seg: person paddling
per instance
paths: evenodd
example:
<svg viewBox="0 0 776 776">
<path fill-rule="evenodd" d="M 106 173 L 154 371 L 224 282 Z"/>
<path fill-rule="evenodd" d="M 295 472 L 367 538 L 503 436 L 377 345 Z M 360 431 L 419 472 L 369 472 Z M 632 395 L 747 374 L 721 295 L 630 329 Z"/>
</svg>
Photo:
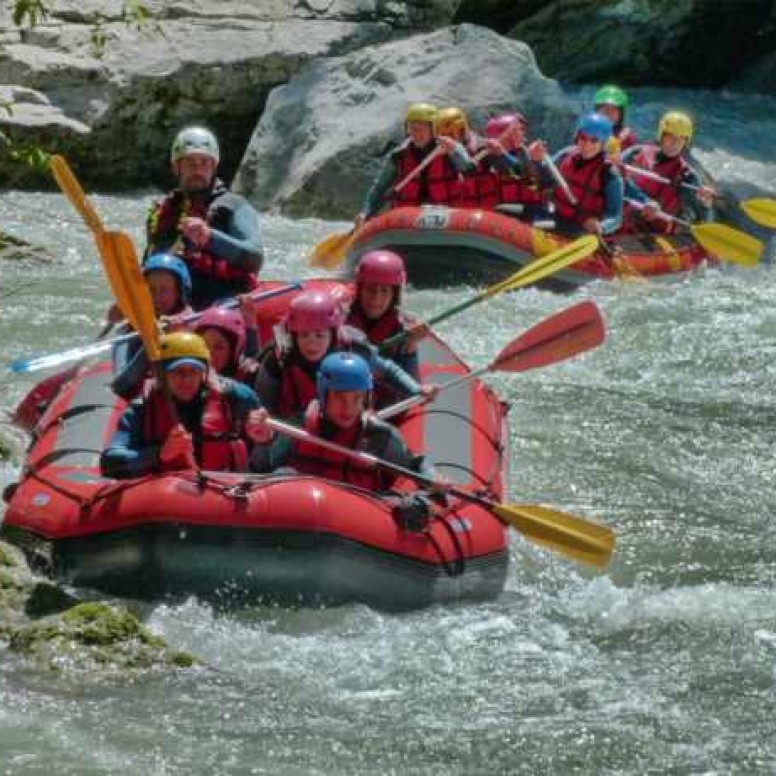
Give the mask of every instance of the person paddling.
<svg viewBox="0 0 776 776">
<path fill-rule="evenodd" d="M 185 332 L 164 335 L 160 341 L 160 383 L 155 380 L 148 394 L 132 402 L 122 416 L 108 446 L 102 453 L 100 466 L 103 476 L 114 478 L 133 478 L 150 474 L 197 468 L 224 471 L 246 471 L 250 442 L 245 430 L 245 422 L 250 412 L 261 407 L 258 398 L 248 386 L 218 377 L 210 371 L 210 355 L 204 340 L 196 334 Z"/>
<path fill-rule="evenodd" d="M 434 479 L 436 475 L 424 458 L 411 452 L 396 429 L 369 412 L 374 382 L 369 363 L 356 353 L 337 352 L 328 355 L 322 362 L 316 378 L 315 397 L 306 408 L 304 414 L 304 428 L 310 433 L 349 448 L 367 452 L 391 463 L 407 468 Z M 251 457 L 251 470 L 263 473 L 289 467 L 300 473 L 327 478 L 375 491 L 389 490 L 398 476 L 378 467 L 362 465 L 340 454 L 303 441 L 278 436 L 269 444 L 256 444 Z M 269 414 L 265 408 L 250 413 L 248 424 L 253 438 L 269 441 L 272 433 L 266 423 Z"/>
<path fill-rule="evenodd" d="M 625 125 L 626 113 L 629 103 L 629 99 L 625 91 L 616 85 L 609 84 L 603 86 L 597 90 L 594 96 L 594 111 L 605 116 L 612 122 L 613 130 L 613 137 L 616 138 L 619 151 L 623 152 L 636 145 L 637 139 L 633 130 Z"/>
<path fill-rule="evenodd" d="M 577 125 L 573 146 L 558 153 L 554 160 L 564 185 L 554 180 L 548 165 L 544 162 L 542 174 L 546 185 L 554 185 L 557 230 L 563 233 L 576 236 L 582 232 L 603 236 L 613 234 L 621 228 L 622 220 L 624 186 L 622 177 L 616 166 L 608 158 L 605 146 L 613 131 L 611 120 L 600 114 L 591 112 L 581 117 Z"/>
<path fill-rule="evenodd" d="M 447 204 L 455 201 L 458 194 L 459 174 L 473 170 L 474 165 L 462 144 L 452 138 L 436 135 L 437 108 L 429 103 L 414 103 L 409 106 L 405 114 L 405 140 L 386 157 L 361 210 L 354 222 L 356 229 L 388 203 L 391 207 L 418 206 L 422 204 Z"/>
<path fill-rule="evenodd" d="M 197 320 L 193 330 L 205 340 L 211 357 L 211 366 L 217 374 L 249 384 L 254 382 L 258 365 L 256 359 L 258 348 L 258 340 L 255 307 L 249 297 L 241 297 L 243 309 L 237 310 L 213 307 L 204 312 Z"/>
<path fill-rule="evenodd" d="M 153 302 L 155 315 L 159 318 L 172 318 L 193 312 L 189 305 L 192 287 L 190 273 L 185 263 L 179 257 L 169 254 L 161 253 L 150 256 L 143 267 L 143 274 L 150 291 Z M 151 365 L 140 338 L 118 343 L 113 349 L 112 358 L 114 378 L 111 387 L 115 393 L 128 401 L 135 397 L 139 392 L 143 382 L 150 373 Z"/>
<path fill-rule="evenodd" d="M 420 393 L 430 397 L 436 394 L 432 386 L 422 386 L 394 362 L 380 356 L 361 331 L 344 325 L 344 314 L 340 301 L 330 294 L 322 291 L 310 291 L 302 294 L 292 301 L 287 314 L 280 328 L 278 342 L 275 347 L 267 349 L 261 359 L 255 386 L 264 406 L 275 415 L 286 418 L 301 414 L 315 395 L 317 374 L 321 363 L 328 354 L 335 351 L 355 351 L 368 362 L 378 381 L 393 402 Z"/>
<path fill-rule="evenodd" d="M 643 204 L 653 200 L 664 213 L 694 222 L 711 220 L 711 211 L 715 189 L 705 185 L 698 174 L 687 161 L 686 155 L 693 137 L 694 127 L 692 120 L 686 113 L 670 110 L 661 117 L 657 130 L 657 142 L 636 146 L 623 155 L 623 164 L 627 165 L 628 174 L 636 182 L 643 195 L 636 194 L 632 197 Z M 643 223 L 650 231 L 672 233 L 676 232 L 676 223 L 660 217 L 654 210 L 641 210 L 638 219 L 630 210 L 628 221 L 637 228 Z M 660 182 L 646 174 L 639 174 L 638 169 L 661 176 L 667 182 Z"/>
<path fill-rule="evenodd" d="M 546 216 L 545 201 L 538 164 L 546 151 L 546 145 L 538 139 L 526 147 L 526 135 L 529 123 L 523 114 L 517 112 L 492 118 L 486 123 L 484 146 L 487 152 L 475 177 L 480 178 L 479 195 L 480 206 L 494 208 L 499 205 L 518 206 L 520 211 L 516 215 L 528 219 Z M 488 177 L 489 181 L 482 181 L 483 177 Z"/>
<path fill-rule="evenodd" d="M 428 332 L 428 327 L 417 323 L 402 312 L 401 307 L 407 277 L 403 259 L 396 253 L 386 250 L 368 251 L 361 257 L 357 265 L 355 275 L 355 296 L 344 322 L 364 332 L 371 344 L 378 348 L 387 340 L 412 329 L 412 334 L 402 338 L 401 342 L 388 350 L 380 349 L 381 354 L 391 359 L 415 380 L 420 380 L 419 360 L 417 350 L 417 341 Z"/>
<path fill-rule="evenodd" d="M 187 264 L 192 276 L 192 305 L 196 311 L 204 309 L 216 301 L 237 296 L 255 289 L 263 260 L 262 240 L 258 214 L 249 202 L 242 197 L 229 191 L 216 174 L 220 158 L 218 142 L 212 132 L 202 127 L 187 127 L 178 133 L 172 145 L 170 156 L 173 171 L 179 186 L 151 208 L 148 219 L 146 257 L 158 252 L 170 252 L 180 255 Z"/>
</svg>

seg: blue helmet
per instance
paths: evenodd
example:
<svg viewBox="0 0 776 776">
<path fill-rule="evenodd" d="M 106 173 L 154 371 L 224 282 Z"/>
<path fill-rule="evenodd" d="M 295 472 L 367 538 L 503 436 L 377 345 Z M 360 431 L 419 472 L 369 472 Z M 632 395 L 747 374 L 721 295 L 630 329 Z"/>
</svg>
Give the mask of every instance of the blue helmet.
<svg viewBox="0 0 776 776">
<path fill-rule="evenodd" d="M 189 270 L 185 262 L 174 254 L 160 253 L 152 255 L 147 259 L 142 268 L 144 275 L 152 271 L 166 271 L 172 273 L 177 279 L 183 303 L 186 304 L 190 301 L 192 286 L 191 278 Z"/>
<path fill-rule="evenodd" d="M 581 133 L 595 138 L 604 144 L 613 134 L 613 126 L 611 120 L 601 114 L 591 112 L 581 117 L 577 125 L 576 132 Z"/>
<path fill-rule="evenodd" d="M 345 391 L 371 391 L 373 387 L 373 379 L 371 369 L 364 358 L 352 352 L 334 352 L 325 357 L 320 365 L 317 375 L 317 384 L 318 398 L 322 407 L 325 403 L 326 395 L 329 390 Z"/>
</svg>

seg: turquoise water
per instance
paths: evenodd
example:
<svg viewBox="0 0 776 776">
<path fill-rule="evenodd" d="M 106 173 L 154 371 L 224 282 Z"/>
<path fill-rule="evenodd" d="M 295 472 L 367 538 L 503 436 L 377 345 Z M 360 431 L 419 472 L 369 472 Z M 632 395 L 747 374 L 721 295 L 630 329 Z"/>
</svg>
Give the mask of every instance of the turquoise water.
<svg viewBox="0 0 776 776">
<path fill-rule="evenodd" d="M 177 674 L 151 673 L 131 683 L 95 674 L 42 675 L 0 648 L 0 772 L 16 774 L 223 774 L 502 773 L 549 774 L 714 773 L 769 774 L 776 771 L 776 499 L 773 470 L 776 428 L 776 273 L 728 268 L 667 285 L 598 284 L 565 298 L 534 290 L 496 300 L 444 325 L 441 333 L 473 364 L 487 364 L 501 345 L 523 329 L 580 298 L 594 298 L 607 318 L 606 345 L 580 359 L 518 376 L 492 376 L 492 382 L 511 403 L 512 489 L 519 500 L 539 501 L 607 522 L 619 536 L 616 557 L 606 573 L 595 575 L 512 537 L 510 576 L 503 596 L 487 605 L 435 608 L 404 616 L 387 616 L 362 607 L 298 611 L 266 608 L 226 617 L 195 601 L 147 609 L 147 621 L 176 648 L 193 651 L 209 667 Z M 2 289 L 33 281 L 37 285 L 1 302 L 2 360 L 88 341 L 99 328 L 108 295 L 90 239 L 63 199 L 55 194 L 0 195 L 3 228 L 59 248 L 54 265 L 2 265 Z M 697 110 L 715 113 L 709 131 L 717 145 L 701 148 L 701 157 L 714 171 L 736 162 L 761 187 L 773 180 L 773 120 L 758 112 L 757 103 L 700 95 Z M 269 217 L 266 222 L 269 250 L 268 275 L 304 276 L 306 247 L 340 225 Z M 147 197 L 97 197 L 96 204 L 111 225 L 129 228 L 141 223 Z M 472 289 L 455 288 L 411 294 L 410 308 L 426 316 L 466 298 Z M 33 382 L 4 372 L 0 378 L 0 406 L 9 410 Z M 645 92 L 644 122 L 649 121 L 655 98 L 676 99 L 679 95 Z"/>
</svg>

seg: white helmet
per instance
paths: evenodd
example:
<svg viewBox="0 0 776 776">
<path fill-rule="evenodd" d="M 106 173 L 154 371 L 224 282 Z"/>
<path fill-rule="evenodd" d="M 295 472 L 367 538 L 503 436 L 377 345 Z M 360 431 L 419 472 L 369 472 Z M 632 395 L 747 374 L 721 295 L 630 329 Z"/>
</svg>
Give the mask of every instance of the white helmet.
<svg viewBox="0 0 776 776">
<path fill-rule="evenodd" d="M 201 127 L 186 127 L 178 133 L 174 140 L 171 148 L 170 157 L 173 164 L 182 158 L 193 153 L 203 154 L 208 156 L 218 163 L 220 159 L 220 154 L 218 142 L 214 134 L 208 129 Z"/>
</svg>

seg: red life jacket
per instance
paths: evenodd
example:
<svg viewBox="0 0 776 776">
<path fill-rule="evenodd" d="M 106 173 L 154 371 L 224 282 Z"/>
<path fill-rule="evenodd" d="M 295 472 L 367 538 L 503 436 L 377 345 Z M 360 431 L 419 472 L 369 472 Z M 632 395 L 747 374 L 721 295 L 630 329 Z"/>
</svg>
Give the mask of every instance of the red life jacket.
<svg viewBox="0 0 776 776">
<path fill-rule="evenodd" d="M 349 311 L 345 323 L 362 331 L 367 337 L 370 343 L 378 347 L 386 340 L 397 334 L 404 332 L 407 320 L 396 306 L 391 307 L 385 314 L 378 319 L 370 319 L 365 316 L 359 304 L 354 302 Z"/>
<path fill-rule="evenodd" d="M 601 218 L 605 211 L 604 183 L 606 175 L 611 168 L 611 163 L 602 152 L 588 160 L 583 160 L 578 150 L 574 148 L 565 155 L 558 166 L 559 170 L 577 201 L 576 206 L 569 200 L 561 186 L 554 190 L 557 216 L 563 220 L 581 225 L 588 217 Z"/>
<path fill-rule="evenodd" d="M 217 471 L 246 471 L 248 466 L 248 456 L 246 444 L 241 435 L 241 424 L 235 421 L 228 396 L 218 384 L 210 383 L 206 386 L 205 400 L 199 429 L 193 433 L 196 460 L 203 469 Z M 143 433 L 147 443 L 163 443 L 175 425 L 168 403 L 160 389 L 153 387 L 144 399 L 144 411 Z"/>
<path fill-rule="evenodd" d="M 672 181 L 666 184 L 632 173 L 634 179 L 641 190 L 651 198 L 657 201 L 665 212 L 671 215 L 678 215 L 681 209 L 680 194 L 680 185 L 690 168 L 682 155 L 670 158 L 661 154 L 658 159 L 659 149 L 655 144 L 649 144 L 641 147 L 632 158 L 631 162 L 632 166 L 642 168 L 653 172 Z"/>
<path fill-rule="evenodd" d="M 369 490 L 378 491 L 386 489 L 389 485 L 381 470 L 375 467 L 367 467 L 355 460 L 334 451 L 328 450 L 310 442 L 300 440 L 295 443 L 294 468 L 303 473 L 355 485 Z M 305 413 L 304 428 L 310 433 L 327 439 L 350 449 L 363 449 L 367 421 L 363 418 L 349 430 L 335 429 L 334 433 L 323 433 L 320 409 L 316 400 L 308 406 Z"/>
<path fill-rule="evenodd" d="M 183 259 L 191 270 L 220 281 L 241 282 L 247 292 L 258 287 L 258 279 L 254 271 L 235 267 L 224 259 L 183 241 L 180 232 L 180 224 L 185 217 L 197 217 L 206 221 L 211 228 L 226 232 L 232 208 L 230 203 L 236 196 L 227 190 L 221 182 L 217 181 L 207 201 L 201 198 L 193 200 L 180 190 L 176 189 L 151 208 L 147 223 L 147 245 L 164 244 L 180 241 L 180 248 L 176 248 L 175 253 Z"/>
<path fill-rule="evenodd" d="M 458 173 L 448 158 L 447 154 L 441 154 L 411 180 L 404 185 L 401 190 L 392 192 L 392 207 L 419 206 L 423 204 L 454 204 L 461 195 L 460 191 L 462 183 Z M 397 169 L 396 183 L 401 182 L 421 164 L 427 155 L 435 150 L 435 146 L 425 149 L 418 149 L 411 143 L 392 152 L 392 157 Z"/>
<path fill-rule="evenodd" d="M 532 183 L 527 177 L 519 177 L 514 175 L 502 174 L 497 176 L 499 187 L 499 197 L 500 203 L 507 204 L 526 204 L 537 205 L 542 204 L 543 200 L 541 193 Z"/>
<path fill-rule="evenodd" d="M 297 415 L 307 407 L 317 396 L 317 389 L 315 375 L 310 373 L 299 359 L 295 353 L 280 356 L 276 354 L 270 357 L 275 358 L 278 370 L 280 383 L 279 400 L 276 410 L 277 415 L 282 418 L 287 418 Z"/>
</svg>

